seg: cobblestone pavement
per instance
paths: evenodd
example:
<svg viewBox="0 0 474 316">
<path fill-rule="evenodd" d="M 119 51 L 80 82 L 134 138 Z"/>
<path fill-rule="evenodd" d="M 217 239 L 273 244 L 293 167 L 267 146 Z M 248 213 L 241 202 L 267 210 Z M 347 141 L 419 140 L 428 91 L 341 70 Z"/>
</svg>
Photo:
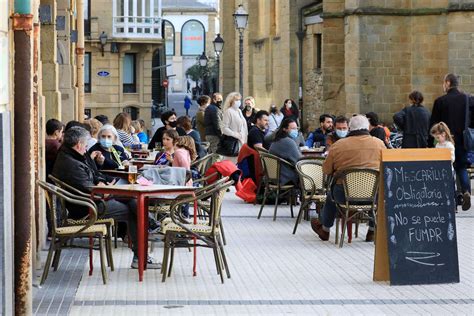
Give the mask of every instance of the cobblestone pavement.
<svg viewBox="0 0 474 316">
<path fill-rule="evenodd" d="M 457 230 L 461 283 L 423 286 L 390 286 L 387 282 L 372 282 L 374 244 L 362 241 L 367 228 L 363 225 L 359 238 L 339 249 L 334 243 L 334 229 L 329 242 L 321 242 L 311 230 L 308 222 L 302 222 L 296 235 L 291 234 L 294 223 L 287 206 L 280 206 L 277 221 L 273 222 L 271 216 L 274 209 L 270 206 L 265 207 L 262 219 L 257 220 L 258 206 L 244 204 L 229 192 L 223 207 L 223 219 L 228 243 L 226 249 L 232 277 L 221 284 L 215 269 L 212 251 L 207 249 L 198 249 L 198 268 L 196 277 L 192 276 L 192 254 L 185 249 L 177 249 L 172 276 L 163 284 L 158 270 L 146 270 L 144 282 L 139 283 L 137 271 L 129 268 L 133 256 L 128 248 L 120 247 L 114 251 L 116 270 L 109 273 L 108 285 L 102 285 L 99 260 L 96 254 L 94 275 L 90 277 L 84 260 L 82 278 L 70 306 L 70 315 L 126 315 L 141 313 L 165 315 L 255 314 L 319 314 L 324 315 L 357 314 L 391 315 L 412 314 L 474 315 L 474 294 L 473 235 L 474 215 L 473 211 L 457 213 Z M 162 244 L 158 242 L 152 254 L 156 258 L 162 260 Z M 47 282 L 58 282 L 52 277 L 64 269 L 62 263 L 58 272 L 51 272 Z M 45 308 L 36 310 L 40 315 Z M 47 314 L 57 314 L 53 309 Z"/>
</svg>

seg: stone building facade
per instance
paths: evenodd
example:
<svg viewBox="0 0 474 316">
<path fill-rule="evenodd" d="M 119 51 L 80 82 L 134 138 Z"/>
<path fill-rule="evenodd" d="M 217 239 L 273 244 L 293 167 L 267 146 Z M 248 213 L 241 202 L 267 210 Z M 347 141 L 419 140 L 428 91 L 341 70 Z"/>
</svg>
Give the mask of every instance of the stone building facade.
<svg viewBox="0 0 474 316">
<path fill-rule="evenodd" d="M 431 108 L 435 98 L 442 94 L 442 77 L 450 71 L 460 75 L 462 88 L 468 91 L 474 90 L 474 81 L 472 69 L 474 61 L 474 0 L 338 0 L 304 1 L 295 0 L 249 1 L 221 1 L 222 34 L 227 43 L 223 55 L 223 66 L 222 81 L 224 94 L 238 89 L 238 34 L 233 24 L 232 14 L 241 2 L 249 13 L 249 21 L 244 40 L 244 94 L 254 95 L 260 108 L 267 108 L 270 103 L 281 104 L 286 97 L 299 98 L 298 62 L 301 58 L 303 65 L 302 78 L 302 118 L 305 127 L 313 128 L 318 125 L 318 116 L 324 112 L 348 115 L 373 111 L 378 112 L 384 122 L 390 123 L 393 114 L 408 103 L 408 94 L 413 90 L 420 90 L 425 96 L 425 105 Z M 301 23 L 303 50 L 302 58 L 298 53 L 298 31 Z"/>
<path fill-rule="evenodd" d="M 214 50 L 212 41 L 216 38 L 216 27 L 217 11 L 215 6 L 191 0 L 163 0 L 163 8 L 162 15 L 165 22 L 166 58 L 166 63 L 171 65 L 167 70 L 168 74 L 175 75 L 169 79 L 169 86 L 170 92 L 182 92 L 186 93 L 188 89 L 194 87 L 196 83 L 186 78 L 186 71 L 192 66 L 196 64 L 199 57 L 204 51 L 209 58 L 214 57 Z"/>
<path fill-rule="evenodd" d="M 88 0 L 88 12 L 85 12 L 86 21 L 85 70 L 85 110 L 87 114 L 93 117 L 99 114 L 106 114 L 111 122 L 118 113 L 123 111 L 128 112 L 134 119 L 143 118 L 149 128 L 151 123 L 151 110 L 153 104 L 163 104 L 165 97 L 162 83 L 166 73 L 163 66 L 165 61 L 164 50 L 164 41 L 161 35 L 161 0 L 135 0 L 131 1 L 117 0 Z M 106 37 L 106 43 L 102 45 L 100 39 Z"/>
</svg>

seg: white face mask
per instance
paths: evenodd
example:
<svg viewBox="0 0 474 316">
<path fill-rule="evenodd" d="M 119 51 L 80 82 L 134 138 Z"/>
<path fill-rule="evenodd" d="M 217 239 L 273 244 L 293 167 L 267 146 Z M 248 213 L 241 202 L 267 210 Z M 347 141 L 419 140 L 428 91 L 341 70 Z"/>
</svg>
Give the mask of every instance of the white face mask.
<svg viewBox="0 0 474 316">
<path fill-rule="evenodd" d="M 241 100 L 236 100 L 233 105 L 234 108 L 240 108 L 241 104 Z"/>
</svg>

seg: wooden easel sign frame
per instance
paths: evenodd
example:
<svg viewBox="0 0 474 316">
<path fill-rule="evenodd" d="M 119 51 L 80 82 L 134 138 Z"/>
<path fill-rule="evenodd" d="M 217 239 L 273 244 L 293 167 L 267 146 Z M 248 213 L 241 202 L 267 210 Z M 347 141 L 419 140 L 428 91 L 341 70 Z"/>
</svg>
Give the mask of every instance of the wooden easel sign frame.
<svg viewBox="0 0 474 316">
<path fill-rule="evenodd" d="M 454 179 L 452 171 L 451 156 L 449 149 L 391 149 L 382 151 L 377 217 L 377 224 L 373 281 L 390 281 L 391 285 L 454 283 L 460 282 L 459 271 L 455 216 Z"/>
</svg>

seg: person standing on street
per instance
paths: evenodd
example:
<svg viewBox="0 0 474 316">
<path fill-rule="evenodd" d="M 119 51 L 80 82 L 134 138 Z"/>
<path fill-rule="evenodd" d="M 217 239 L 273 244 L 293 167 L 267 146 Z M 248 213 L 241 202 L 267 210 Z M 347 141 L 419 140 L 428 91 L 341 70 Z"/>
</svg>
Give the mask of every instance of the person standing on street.
<svg viewBox="0 0 474 316">
<path fill-rule="evenodd" d="M 243 144 L 247 143 L 248 131 L 247 122 L 242 113 L 240 108 L 241 104 L 241 97 L 240 93 L 236 92 L 231 92 L 227 97 L 224 105 L 223 122 L 223 134 L 234 138 L 238 140 L 238 149 L 242 148 Z"/>
<path fill-rule="evenodd" d="M 454 74 L 450 73 L 445 76 L 443 82 L 443 89 L 446 94 L 437 98 L 434 103 L 432 113 L 430 125 L 432 126 L 440 122 L 444 122 L 448 127 L 454 137 L 455 147 L 455 156 L 454 169 L 460 184 L 460 188 L 463 196 L 462 209 L 469 210 L 471 206 L 471 201 L 470 197 L 471 189 L 470 181 L 467 168 L 470 164 L 467 157 L 467 151 L 464 146 L 463 133 L 467 126 L 472 127 L 473 125 L 472 115 L 474 106 L 474 102 L 473 98 L 460 91 L 458 77 Z M 433 138 L 430 138 L 430 145 L 433 146 Z"/>
<path fill-rule="evenodd" d="M 206 127 L 204 119 L 205 115 L 205 112 L 211 101 L 210 97 L 206 95 L 203 95 L 198 99 L 198 103 L 199 107 L 194 120 L 195 124 L 194 128 L 199 132 L 202 141 L 206 139 L 206 132 L 205 134 Z"/>
<path fill-rule="evenodd" d="M 423 95 L 418 91 L 414 91 L 409 95 L 409 99 L 412 105 L 406 107 L 402 110 L 394 115 L 393 119 L 395 123 L 403 132 L 402 148 L 425 148 L 428 146 L 428 142 L 431 113 L 422 105 L 423 99 Z"/>
<path fill-rule="evenodd" d="M 223 99 L 221 93 L 214 93 L 212 99 L 212 103 L 206 108 L 204 116 L 205 132 L 206 141 L 210 143 L 209 151 L 212 153 L 216 153 L 219 142 L 222 135 L 223 125 L 223 112 L 221 108 Z"/>
</svg>

